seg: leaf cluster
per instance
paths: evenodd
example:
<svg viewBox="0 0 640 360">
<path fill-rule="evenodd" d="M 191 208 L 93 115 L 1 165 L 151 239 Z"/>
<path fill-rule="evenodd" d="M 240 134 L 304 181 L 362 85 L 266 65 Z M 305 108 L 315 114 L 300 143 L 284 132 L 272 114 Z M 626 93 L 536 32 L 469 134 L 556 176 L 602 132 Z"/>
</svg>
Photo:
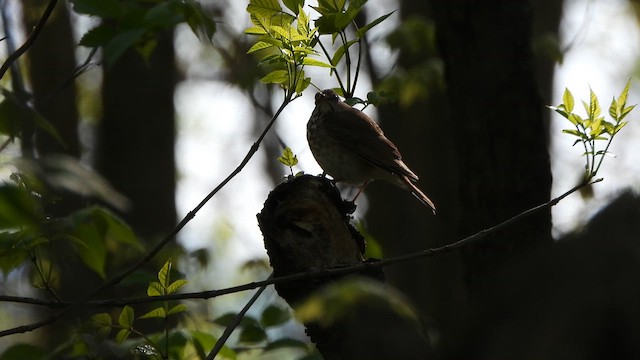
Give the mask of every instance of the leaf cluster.
<svg viewBox="0 0 640 360">
<path fill-rule="evenodd" d="M 201 4 L 195 0 L 72 0 L 75 12 L 102 18 L 101 24 L 91 29 L 83 35 L 79 44 L 86 47 L 103 47 L 104 61 L 109 65 L 113 64 L 128 48 L 134 47 L 146 60 L 156 45 L 155 34 L 171 28 L 180 23 L 187 23 L 196 35 L 210 42 L 216 30 L 216 24 L 203 10 Z"/>
<path fill-rule="evenodd" d="M 242 352 L 246 346 L 261 346 L 263 353 L 284 348 L 297 348 L 308 352 L 313 350 L 308 343 L 289 338 L 283 338 L 271 340 L 267 332 L 270 329 L 274 329 L 283 325 L 292 319 L 290 308 L 284 308 L 277 305 L 268 305 L 262 312 L 258 318 L 250 316 L 244 316 L 241 321 L 238 327 L 240 331 L 238 341 L 237 352 Z M 236 313 L 227 313 L 220 316 L 214 320 L 214 324 L 224 327 L 229 326 L 233 321 L 237 315 Z"/>
<path fill-rule="evenodd" d="M 628 122 L 623 119 L 635 108 L 635 104 L 627 107 L 626 103 L 630 86 L 630 79 L 618 97 L 614 96 L 607 112 L 613 121 L 607 121 L 602 113 L 599 100 L 591 88 L 589 102 L 581 101 L 587 116 L 583 117 L 574 112 L 575 100 L 569 89 L 564 90 L 562 103 L 556 107 L 548 106 L 566 119 L 575 127 L 571 129 L 564 129 L 563 133 L 576 137 L 574 145 L 582 143 L 585 150 L 583 154 L 586 158 L 585 173 L 585 181 L 591 180 L 597 173 L 613 139 Z M 605 146 L 598 146 L 600 142 L 605 142 Z"/>
<path fill-rule="evenodd" d="M 311 79 L 305 76 L 303 66 L 311 66 L 330 67 L 332 66 L 312 57 L 318 54 L 313 48 L 316 41 L 317 28 L 311 28 L 308 14 L 303 11 L 304 1 L 284 1 L 287 10 L 283 9 L 278 0 L 251 0 L 246 10 L 250 15 L 252 26 L 245 30 L 245 34 L 258 36 L 258 40 L 246 53 L 254 53 L 260 51 L 264 54 L 261 58 L 260 64 L 272 67 L 271 71 L 259 81 L 268 84 L 278 84 L 285 89 L 300 94 L 309 86 Z"/>
<path fill-rule="evenodd" d="M 141 353 L 148 356 L 153 355 L 159 358 L 166 358 L 167 354 L 163 354 L 162 349 L 167 348 L 159 345 L 157 340 L 140 332 L 135 329 L 134 325 L 135 319 L 153 319 L 153 318 L 165 320 L 169 317 L 187 311 L 187 306 L 181 303 L 170 306 L 168 302 L 163 302 L 163 305 L 157 307 L 140 316 L 136 317 L 134 310 L 131 306 L 125 306 L 115 320 L 110 313 L 101 313 L 93 315 L 90 320 L 90 326 L 98 337 L 103 339 L 108 337 L 112 330 L 118 330 L 115 337 L 116 343 L 122 344 L 129 338 L 131 334 L 136 334 L 145 341 L 142 343 L 135 342 L 132 346 L 132 351 Z M 172 281 L 170 279 L 172 264 L 171 260 L 168 260 L 157 273 L 157 281 L 150 282 L 147 289 L 147 294 L 149 297 L 172 294 L 176 293 L 179 289 L 186 285 L 187 281 L 183 279 Z M 183 335 L 176 335 L 178 332 L 169 335 L 168 330 L 165 337 L 159 340 L 165 341 L 169 349 L 174 349 L 181 353 L 186 343 Z M 171 338 L 177 336 L 178 340 Z"/>
</svg>

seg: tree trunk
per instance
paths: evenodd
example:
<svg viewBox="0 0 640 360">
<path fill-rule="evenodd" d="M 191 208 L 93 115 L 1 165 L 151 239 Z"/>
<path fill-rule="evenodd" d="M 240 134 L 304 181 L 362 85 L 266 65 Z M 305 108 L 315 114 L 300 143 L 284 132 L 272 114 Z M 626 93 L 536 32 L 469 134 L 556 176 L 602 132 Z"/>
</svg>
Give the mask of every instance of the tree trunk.
<svg viewBox="0 0 640 360">
<path fill-rule="evenodd" d="M 536 77 L 544 76 L 539 86 L 548 92 L 552 73 L 538 74 L 532 50 L 532 9 L 528 1 L 477 2 L 473 1 L 435 1 L 430 3 L 403 1 L 401 10 L 404 20 L 417 17 L 427 24 L 432 18 L 435 25 L 438 52 L 443 65 L 445 85 L 441 88 L 432 87 L 428 96 L 409 104 L 384 106 L 379 109 L 383 130 L 400 148 L 408 165 L 421 177 L 419 185 L 436 203 L 439 212 L 434 218 L 412 198 L 403 196 L 385 184 L 369 187 L 370 209 L 368 217 L 372 234 L 382 242 L 387 257 L 449 243 L 489 227 L 549 199 L 551 186 L 551 177 L 547 147 L 547 117 Z M 451 354 L 459 344 L 472 312 L 483 310 L 476 303 L 489 304 L 495 294 L 487 290 L 493 276 L 537 247 L 551 245 L 550 211 L 544 211 L 463 250 L 428 260 L 385 269 L 390 281 L 410 296 L 441 336 L 440 351 Z M 400 53 L 399 70 L 405 71 L 422 66 L 435 59 L 428 54 L 417 55 L 406 49 Z M 391 224 L 406 224 L 401 234 Z"/>
<path fill-rule="evenodd" d="M 111 67 L 106 67 L 104 71 L 103 96 L 103 118 L 99 126 L 96 156 L 96 166 L 99 172 L 108 179 L 115 188 L 130 199 L 133 206 L 130 212 L 123 215 L 139 234 L 145 237 L 149 237 L 162 235 L 172 229 L 176 222 L 175 197 L 175 176 L 174 142 L 175 134 L 173 93 L 176 82 L 176 72 L 171 32 L 165 32 L 157 40 L 157 46 L 146 61 L 135 50 L 130 49 Z"/>
</svg>

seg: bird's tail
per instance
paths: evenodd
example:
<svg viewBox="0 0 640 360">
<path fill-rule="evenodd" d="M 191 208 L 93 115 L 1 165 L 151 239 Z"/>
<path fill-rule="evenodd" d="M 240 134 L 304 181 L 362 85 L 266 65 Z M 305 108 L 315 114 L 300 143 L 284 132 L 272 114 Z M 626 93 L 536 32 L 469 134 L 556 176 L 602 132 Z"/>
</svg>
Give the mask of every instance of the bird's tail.
<svg viewBox="0 0 640 360">
<path fill-rule="evenodd" d="M 436 210 L 434 203 L 415 185 L 410 179 L 405 176 L 401 176 L 402 180 L 404 184 L 408 187 L 412 194 L 424 205 L 429 207 L 432 211 L 435 216 Z"/>
</svg>

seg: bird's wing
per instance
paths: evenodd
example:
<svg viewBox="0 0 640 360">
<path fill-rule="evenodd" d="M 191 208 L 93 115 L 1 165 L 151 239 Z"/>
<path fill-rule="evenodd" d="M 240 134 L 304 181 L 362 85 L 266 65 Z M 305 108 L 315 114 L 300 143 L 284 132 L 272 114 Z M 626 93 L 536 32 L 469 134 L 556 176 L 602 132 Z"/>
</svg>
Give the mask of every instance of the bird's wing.
<svg viewBox="0 0 640 360">
<path fill-rule="evenodd" d="M 325 123 L 327 130 L 335 141 L 345 148 L 350 150 L 372 164 L 393 173 L 406 176 L 413 181 L 417 181 L 418 177 L 401 161 L 402 157 L 395 144 L 385 137 L 379 126 L 368 116 L 364 113 L 340 101 L 336 107 L 332 107 L 333 113 Z"/>
</svg>

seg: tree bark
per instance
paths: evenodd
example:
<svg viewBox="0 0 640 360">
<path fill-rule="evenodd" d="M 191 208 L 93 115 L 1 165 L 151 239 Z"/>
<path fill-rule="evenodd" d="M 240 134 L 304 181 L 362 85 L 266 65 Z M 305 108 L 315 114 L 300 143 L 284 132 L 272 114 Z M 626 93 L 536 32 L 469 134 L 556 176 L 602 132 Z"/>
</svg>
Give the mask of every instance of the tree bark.
<svg viewBox="0 0 640 360">
<path fill-rule="evenodd" d="M 175 171 L 174 146 L 175 134 L 173 93 L 177 78 L 171 32 L 164 32 L 157 39 L 157 46 L 146 61 L 134 49 L 130 49 L 111 67 L 105 67 L 103 89 L 103 117 L 98 128 L 98 141 L 96 155 L 96 168 L 119 191 L 130 199 L 133 206 L 130 212 L 123 215 L 139 234 L 145 237 L 150 237 L 166 234 L 176 223 L 175 196 Z"/>
<path fill-rule="evenodd" d="M 363 238 L 350 223 L 350 215 L 354 210 L 353 204 L 342 200 L 339 192 L 328 179 L 306 175 L 282 183 L 272 191 L 258 217 L 259 224 L 264 236 L 264 241 L 276 278 L 283 276 L 317 270 L 360 264 L 365 261 L 362 256 L 365 244 Z M 308 335 L 326 360 L 389 358 L 410 359 L 426 359 L 430 351 L 425 336 L 416 324 L 398 313 L 397 309 L 385 302 L 377 302 L 358 293 L 356 289 L 341 281 L 354 281 L 354 277 L 365 277 L 373 281 L 383 281 L 382 270 L 374 269 L 351 275 L 307 279 L 276 285 L 276 290 L 294 309 L 311 297 L 315 297 L 317 304 L 326 303 L 330 310 L 320 315 L 321 319 L 306 320 L 304 324 Z M 338 307 L 347 307 L 336 319 L 330 320 Z M 341 286 L 341 291 L 332 291 L 331 286 Z"/>
<path fill-rule="evenodd" d="M 408 104 L 388 104 L 379 108 L 379 117 L 386 134 L 398 145 L 408 165 L 421 177 L 419 185 L 436 203 L 438 214 L 434 217 L 420 208 L 420 204 L 384 184 L 374 184 L 366 190 L 371 202 L 368 217 L 371 233 L 382 242 L 386 257 L 397 255 L 452 242 L 498 223 L 531 207 L 546 202 L 550 198 L 551 178 L 547 148 L 547 116 L 541 90 L 549 91 L 552 77 L 548 63 L 542 72 L 532 51 L 534 17 L 529 1 L 507 1 L 485 2 L 461 1 L 401 2 L 402 23 L 415 19 L 435 26 L 437 53 L 412 53 L 411 49 L 401 49 L 397 72 L 408 72 L 439 60 L 444 71 L 444 87 L 428 87 L 429 93 Z M 551 223 L 549 210 L 539 214 L 464 250 L 424 261 L 393 267 L 387 271 L 389 281 L 409 295 L 421 309 L 426 319 L 440 335 L 439 350 L 442 354 L 454 354 L 462 339 L 473 311 L 483 311 L 474 305 L 480 301 L 489 306 L 492 297 L 499 296 L 490 285 L 492 278 L 510 264 L 530 255 L 533 249 L 551 245 Z M 553 14 L 542 30 L 551 31 L 557 28 L 559 5 L 549 9 Z M 401 233 L 392 224 L 405 224 Z"/>
</svg>

